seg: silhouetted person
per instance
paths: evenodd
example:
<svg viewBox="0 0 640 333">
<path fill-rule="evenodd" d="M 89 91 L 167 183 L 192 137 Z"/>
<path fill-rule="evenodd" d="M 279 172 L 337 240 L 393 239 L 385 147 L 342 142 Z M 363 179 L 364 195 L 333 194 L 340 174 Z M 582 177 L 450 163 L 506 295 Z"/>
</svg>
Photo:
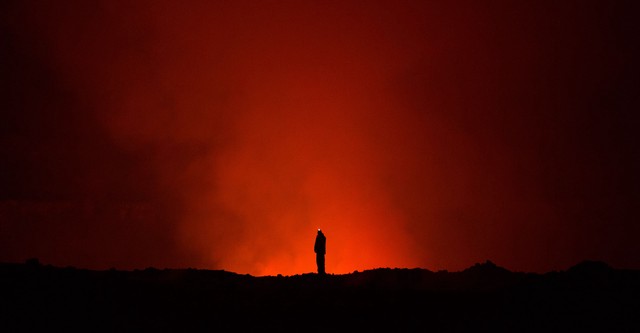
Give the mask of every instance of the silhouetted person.
<svg viewBox="0 0 640 333">
<path fill-rule="evenodd" d="M 314 251 L 316 254 L 316 259 L 318 274 L 323 275 L 325 274 L 325 264 L 326 242 L 326 238 L 320 229 L 319 229 L 315 240 Z"/>
</svg>

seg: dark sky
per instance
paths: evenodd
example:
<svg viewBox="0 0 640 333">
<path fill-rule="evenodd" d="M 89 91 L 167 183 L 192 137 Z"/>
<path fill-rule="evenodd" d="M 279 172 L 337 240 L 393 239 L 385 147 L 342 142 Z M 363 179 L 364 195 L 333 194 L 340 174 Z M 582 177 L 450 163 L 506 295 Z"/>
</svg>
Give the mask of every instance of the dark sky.
<svg viewBox="0 0 640 333">
<path fill-rule="evenodd" d="M 638 43 L 640 10 L 634 1 L 1 1 L 0 18 L 0 261 L 21 261 L 35 256 L 45 263 L 98 269 L 159 267 L 220 269 L 257 275 L 302 273 L 316 270 L 312 247 L 318 227 L 327 235 L 327 271 L 335 274 L 380 267 L 399 267 L 458 270 L 488 259 L 512 270 L 539 272 L 566 268 L 584 259 L 604 260 L 615 267 L 640 268 L 639 107 Z"/>
</svg>

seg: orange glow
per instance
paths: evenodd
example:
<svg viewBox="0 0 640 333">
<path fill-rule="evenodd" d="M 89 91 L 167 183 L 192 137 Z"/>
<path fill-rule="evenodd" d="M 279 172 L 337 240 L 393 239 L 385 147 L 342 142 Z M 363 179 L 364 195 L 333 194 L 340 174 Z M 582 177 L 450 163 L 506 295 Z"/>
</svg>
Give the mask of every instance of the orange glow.
<svg viewBox="0 0 640 333">
<path fill-rule="evenodd" d="M 637 78 L 631 74 L 638 57 L 629 49 L 628 27 L 636 23 L 622 2 L 599 2 L 586 6 L 582 2 L 370 1 L 72 1 L 14 2 L 0 16 L 5 60 L 1 108 L 0 151 L 6 157 L 0 175 L 0 261 L 39 257 L 42 262 L 93 268 L 190 267 L 225 270 L 256 275 L 297 274 L 316 271 L 313 247 L 317 227 L 327 235 L 326 269 L 331 274 L 381 267 L 416 267 L 457 270 L 488 259 L 512 270 L 544 271 L 566 267 L 584 259 L 602 259 L 617 267 L 637 265 L 637 204 L 637 158 L 635 118 Z"/>
<path fill-rule="evenodd" d="M 315 237 L 315 229 L 321 226 L 328 234 L 328 272 L 343 273 L 359 269 L 413 264 L 410 259 L 410 240 L 403 229 L 403 216 L 395 210 L 379 181 L 379 169 L 389 167 L 379 154 L 375 142 L 365 135 L 372 131 L 371 118 L 384 110 L 363 98 L 373 93 L 357 84 L 368 79 L 357 77 L 335 81 L 330 73 L 322 74 L 301 68 L 298 72 L 266 75 L 246 98 L 242 116 L 236 122 L 236 132 L 241 140 L 232 149 L 218 156 L 211 170 L 211 183 L 217 184 L 216 192 L 204 194 L 204 206 L 221 205 L 243 223 L 239 241 L 225 240 L 225 248 L 234 249 L 219 264 L 235 271 L 257 274 L 292 274 L 314 270 L 313 252 L 309 252 Z M 207 218 L 209 214 L 205 208 L 196 224 L 186 223 L 183 232 L 188 235 L 212 222 Z M 196 242 L 201 245 L 199 252 L 206 252 L 211 246 L 206 236 Z M 301 80 L 279 78 L 289 75 Z"/>
</svg>

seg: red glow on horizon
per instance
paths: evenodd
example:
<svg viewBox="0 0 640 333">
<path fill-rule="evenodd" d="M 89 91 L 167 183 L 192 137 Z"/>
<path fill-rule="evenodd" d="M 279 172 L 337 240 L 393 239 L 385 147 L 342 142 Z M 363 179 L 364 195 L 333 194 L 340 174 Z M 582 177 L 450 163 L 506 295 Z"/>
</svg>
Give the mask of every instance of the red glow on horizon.
<svg viewBox="0 0 640 333">
<path fill-rule="evenodd" d="M 380 267 L 416 267 L 457 270 L 488 259 L 513 270 L 537 271 L 562 268 L 586 258 L 606 260 L 619 267 L 640 264 L 628 249 L 637 247 L 637 190 L 634 130 L 628 110 L 635 110 L 629 65 L 636 62 L 628 48 L 627 12 L 622 4 L 545 3 L 409 2 L 196 2 L 142 1 L 134 4 L 72 1 L 63 3 L 15 4 L 0 16 L 8 46 L 4 109 L 11 110 L 0 138 L 0 150 L 11 157 L 3 168 L 0 213 L 1 260 L 23 260 L 31 256 L 56 264 L 94 268 L 189 267 L 226 270 L 256 275 L 297 274 L 315 271 L 313 244 L 317 227 L 327 235 L 326 272 L 336 274 Z"/>
</svg>

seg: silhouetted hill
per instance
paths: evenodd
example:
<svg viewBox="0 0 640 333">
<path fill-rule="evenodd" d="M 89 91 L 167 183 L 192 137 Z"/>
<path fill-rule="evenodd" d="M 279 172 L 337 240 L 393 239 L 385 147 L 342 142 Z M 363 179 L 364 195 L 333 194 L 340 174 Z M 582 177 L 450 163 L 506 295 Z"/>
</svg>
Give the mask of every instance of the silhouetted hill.
<svg viewBox="0 0 640 333">
<path fill-rule="evenodd" d="M 381 268 L 341 275 L 319 276 L 311 273 L 291 276 L 272 276 L 258 277 L 217 270 L 175 269 L 113 270 L 99 271 L 41 265 L 35 259 L 22 264 L 0 263 L 0 332 L 62 330 L 66 331 L 155 332 L 172 331 L 324 331 L 359 331 L 514 332 L 640 332 L 640 271 L 615 269 L 602 262 L 585 261 L 566 270 L 541 274 L 512 272 L 489 261 L 477 264 L 460 272 L 430 271 L 425 269 Z"/>
</svg>

